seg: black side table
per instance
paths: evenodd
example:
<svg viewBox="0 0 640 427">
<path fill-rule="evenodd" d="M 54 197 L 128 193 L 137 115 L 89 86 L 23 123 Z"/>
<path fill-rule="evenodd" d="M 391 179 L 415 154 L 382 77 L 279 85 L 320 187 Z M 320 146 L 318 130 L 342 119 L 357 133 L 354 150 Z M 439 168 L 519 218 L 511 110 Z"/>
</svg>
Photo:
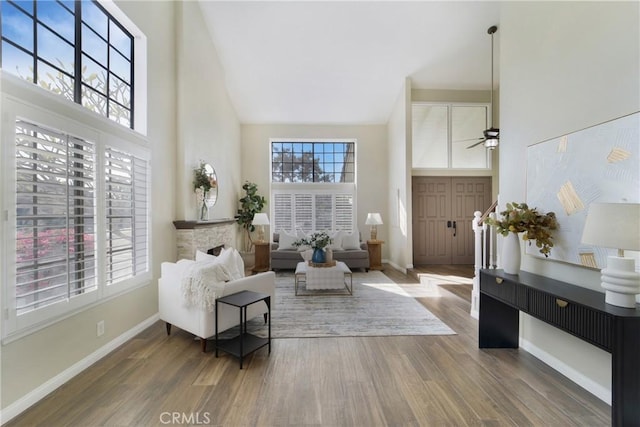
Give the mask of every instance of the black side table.
<svg viewBox="0 0 640 427">
<path fill-rule="evenodd" d="M 243 357 L 267 345 L 268 349 L 270 355 L 271 347 L 270 295 L 245 290 L 240 292 L 229 295 L 216 299 L 215 316 L 216 321 L 215 334 L 215 356 L 218 357 L 218 349 L 222 350 L 239 358 L 240 364 L 240 369 L 242 369 Z M 240 316 L 240 334 L 232 339 L 224 340 L 218 340 L 218 322 L 219 304 L 227 304 L 239 308 Z M 265 301 L 268 310 L 267 314 L 268 334 L 268 338 L 263 338 L 247 333 L 246 327 L 247 317 L 247 307 L 261 301 Z"/>
</svg>

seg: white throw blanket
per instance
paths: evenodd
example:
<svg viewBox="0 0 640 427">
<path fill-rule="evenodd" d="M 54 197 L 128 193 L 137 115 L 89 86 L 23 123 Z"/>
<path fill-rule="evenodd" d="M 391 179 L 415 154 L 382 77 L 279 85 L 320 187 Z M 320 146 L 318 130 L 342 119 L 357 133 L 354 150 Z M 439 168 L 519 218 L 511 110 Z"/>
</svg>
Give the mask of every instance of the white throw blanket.
<svg viewBox="0 0 640 427">
<path fill-rule="evenodd" d="M 198 262 L 189 267 L 186 271 L 181 283 L 181 290 L 187 306 L 198 306 L 210 312 L 214 312 L 216 296 L 221 296 L 225 286 L 225 282 L 231 280 L 231 275 L 228 270 L 223 264 L 212 262 L 204 263 Z"/>
</svg>

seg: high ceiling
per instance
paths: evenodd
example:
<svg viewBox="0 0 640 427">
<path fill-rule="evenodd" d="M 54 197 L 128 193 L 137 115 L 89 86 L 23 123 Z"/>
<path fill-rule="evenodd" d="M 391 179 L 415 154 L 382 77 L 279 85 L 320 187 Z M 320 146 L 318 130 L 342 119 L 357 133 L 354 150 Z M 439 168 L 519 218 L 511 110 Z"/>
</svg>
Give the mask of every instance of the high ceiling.
<svg viewBox="0 0 640 427">
<path fill-rule="evenodd" d="M 406 77 L 410 77 L 414 88 L 436 89 L 489 90 L 491 78 L 491 36 L 486 33 L 490 26 L 499 24 L 499 2 L 419 1 L 410 2 L 326 1 L 317 2 L 227 1 L 199 1 L 224 69 L 227 88 L 242 123 L 331 124 L 357 124 L 386 123 Z M 497 79 L 499 29 L 495 36 L 495 71 Z"/>
</svg>

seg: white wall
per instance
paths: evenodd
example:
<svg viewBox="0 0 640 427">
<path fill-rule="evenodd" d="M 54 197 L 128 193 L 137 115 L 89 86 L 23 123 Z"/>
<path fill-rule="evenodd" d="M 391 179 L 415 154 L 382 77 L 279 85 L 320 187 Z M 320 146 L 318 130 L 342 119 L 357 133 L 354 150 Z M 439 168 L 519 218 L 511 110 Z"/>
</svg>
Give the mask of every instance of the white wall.
<svg viewBox="0 0 640 427">
<path fill-rule="evenodd" d="M 242 158 L 243 182 L 247 180 L 258 184 L 259 193 L 268 199 L 266 210 L 270 210 L 270 160 L 270 138 L 294 138 L 327 139 L 343 138 L 357 140 L 356 152 L 357 172 L 357 226 L 364 240 L 370 236 L 369 227 L 364 224 L 368 212 L 380 212 L 383 218 L 384 225 L 378 227 L 378 239 L 386 240 L 388 219 L 386 195 L 388 190 L 386 155 L 387 134 L 386 125 L 269 125 L 247 124 L 242 126 Z M 388 244 L 383 246 L 383 260 L 388 256 Z"/>
<path fill-rule="evenodd" d="M 402 271 L 412 268 L 412 229 L 410 220 L 411 216 L 411 148 L 412 144 L 411 133 L 411 81 L 407 78 L 404 83 L 392 110 L 387 126 L 388 135 L 387 164 L 389 178 L 388 207 L 390 220 L 388 227 L 389 238 L 387 246 L 390 254 L 389 261 L 394 267 Z"/>
<path fill-rule="evenodd" d="M 223 69 L 216 50 L 201 14 L 199 1 L 176 2 L 177 58 L 178 92 L 177 97 L 178 107 L 177 164 L 178 178 L 176 182 L 176 219 L 197 220 L 196 202 L 193 188 L 194 170 L 202 160 L 211 164 L 216 171 L 219 187 L 218 201 L 210 211 L 210 219 L 233 217 L 237 209 L 237 201 L 241 190 L 240 127 L 239 121 L 226 89 Z"/>
<path fill-rule="evenodd" d="M 640 32 L 639 28 L 640 2 L 504 2 L 501 15 L 500 84 L 501 141 L 500 146 L 500 199 L 503 206 L 508 201 L 525 201 L 526 146 L 578 130 L 640 110 Z M 521 336 L 529 350 L 606 400 L 610 387 L 610 355 L 528 316 L 522 315 Z M 523 255 L 522 269 L 601 291 L 598 271 Z"/>
<path fill-rule="evenodd" d="M 148 126 L 148 140 L 151 147 L 152 193 L 152 264 L 153 280 L 147 285 L 134 291 L 109 300 L 22 338 L 2 346 L 1 359 L 1 404 L 4 416 L 31 402 L 30 397 L 47 390 L 50 381 L 118 337 L 157 314 L 157 290 L 156 281 L 159 274 L 161 262 L 175 258 L 175 242 L 172 221 L 175 217 L 174 211 L 175 153 L 175 75 L 173 2 L 123 2 L 118 5 L 136 24 L 148 38 Z M 105 335 L 96 338 L 96 322 L 105 320 Z"/>
</svg>

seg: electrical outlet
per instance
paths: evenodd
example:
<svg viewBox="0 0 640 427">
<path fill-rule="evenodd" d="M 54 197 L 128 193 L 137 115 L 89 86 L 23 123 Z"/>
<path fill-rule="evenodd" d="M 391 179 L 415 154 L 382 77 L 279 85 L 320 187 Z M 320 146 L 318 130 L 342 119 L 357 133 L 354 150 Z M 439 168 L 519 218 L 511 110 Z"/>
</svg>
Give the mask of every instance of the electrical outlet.
<svg viewBox="0 0 640 427">
<path fill-rule="evenodd" d="M 105 322 L 103 321 L 99 321 L 97 324 L 97 336 L 99 337 L 103 335 L 105 331 Z"/>
</svg>

